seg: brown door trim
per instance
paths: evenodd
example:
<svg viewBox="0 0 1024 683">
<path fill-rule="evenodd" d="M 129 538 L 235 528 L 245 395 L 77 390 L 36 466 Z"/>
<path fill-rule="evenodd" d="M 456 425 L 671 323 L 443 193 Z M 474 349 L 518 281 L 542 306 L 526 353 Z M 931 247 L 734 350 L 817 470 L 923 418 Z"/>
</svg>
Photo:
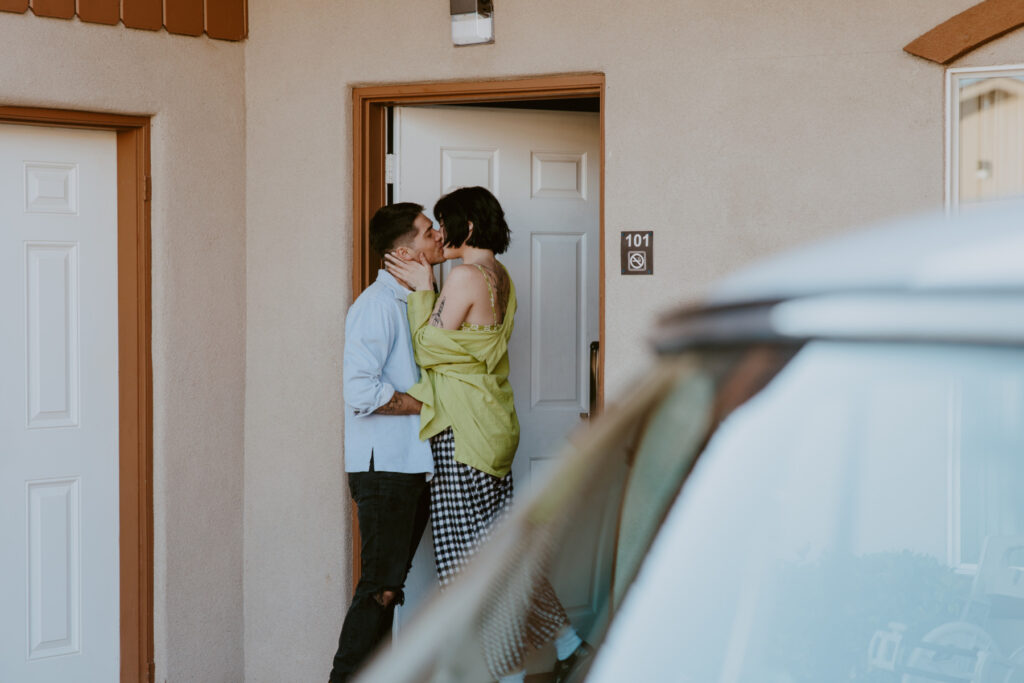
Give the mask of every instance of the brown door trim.
<svg viewBox="0 0 1024 683">
<path fill-rule="evenodd" d="M 353 229 L 352 300 L 370 284 L 379 266 L 379 258 L 371 253 L 367 233 L 369 220 L 375 211 L 386 203 L 386 187 L 384 169 L 386 146 L 386 108 L 393 105 L 434 104 L 597 97 L 600 103 L 601 158 L 600 171 L 600 221 L 599 354 L 600 367 L 604 368 L 605 248 L 604 136 L 605 80 L 603 72 L 530 77 L 501 80 L 414 83 L 386 85 L 369 85 L 353 88 Z M 360 571 L 360 544 L 357 519 L 353 509 L 352 521 L 353 587 L 358 580 Z M 598 410 L 603 406 L 603 377 L 601 372 L 598 376 L 597 398 Z"/>
<path fill-rule="evenodd" d="M 0 106 L 0 123 L 109 130 L 116 132 L 118 224 L 118 239 L 119 438 L 120 580 L 120 651 L 122 683 L 152 681 L 154 673 L 153 617 L 152 416 L 150 237 L 150 121 L 147 117 L 36 108 Z"/>
</svg>

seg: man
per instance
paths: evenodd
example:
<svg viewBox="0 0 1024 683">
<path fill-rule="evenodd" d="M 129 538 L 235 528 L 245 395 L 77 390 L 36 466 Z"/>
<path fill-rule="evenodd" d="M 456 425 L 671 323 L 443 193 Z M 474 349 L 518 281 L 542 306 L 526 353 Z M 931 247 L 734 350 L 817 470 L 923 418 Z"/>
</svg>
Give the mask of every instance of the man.
<svg viewBox="0 0 1024 683">
<path fill-rule="evenodd" d="M 361 294 L 347 312 L 343 372 L 343 391 L 345 403 L 345 465 L 351 494 L 357 505 L 361 544 L 361 575 L 344 621 L 330 677 L 330 683 L 346 682 L 391 630 L 395 605 L 403 603 L 403 585 L 429 515 L 429 479 L 434 471 L 429 443 L 418 440 L 420 402 L 405 393 L 419 378 L 420 371 L 415 361 L 407 316 L 406 298 L 411 289 L 381 268 L 374 283 Z M 416 259 L 422 254 L 431 265 L 444 261 L 440 234 L 418 204 L 400 203 L 381 208 L 369 222 L 370 245 L 380 254 L 391 253 L 405 259 Z"/>
</svg>

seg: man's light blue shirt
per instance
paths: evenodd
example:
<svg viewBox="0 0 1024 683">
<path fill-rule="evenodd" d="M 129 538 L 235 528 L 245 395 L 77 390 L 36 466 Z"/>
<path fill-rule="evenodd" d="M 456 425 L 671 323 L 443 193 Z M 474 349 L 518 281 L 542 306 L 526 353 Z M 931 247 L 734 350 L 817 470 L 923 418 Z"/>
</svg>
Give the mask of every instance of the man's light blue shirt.
<svg viewBox="0 0 1024 683">
<path fill-rule="evenodd" d="M 407 315 L 407 289 L 384 269 L 378 271 L 377 279 L 354 302 L 347 312 L 343 366 L 343 392 L 345 404 L 345 472 L 368 472 L 372 452 L 375 471 L 433 474 L 433 462 L 429 442 L 419 440 L 420 415 L 374 415 L 374 411 L 388 402 L 396 391 L 405 392 L 419 380 L 420 370 L 415 361 Z"/>
</svg>

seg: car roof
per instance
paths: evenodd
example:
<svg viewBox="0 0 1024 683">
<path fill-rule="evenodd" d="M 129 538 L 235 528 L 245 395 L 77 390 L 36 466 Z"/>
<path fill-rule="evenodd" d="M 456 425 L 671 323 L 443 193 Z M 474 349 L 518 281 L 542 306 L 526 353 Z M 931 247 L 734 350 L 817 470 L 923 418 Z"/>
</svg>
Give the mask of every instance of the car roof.
<svg viewBox="0 0 1024 683">
<path fill-rule="evenodd" d="M 1024 201 L 1016 200 L 964 211 L 955 216 L 940 212 L 891 221 L 770 257 L 743 269 L 715 284 L 702 304 L 669 314 L 660 321 L 654 339 L 655 349 L 665 354 L 696 346 L 760 341 L 829 338 L 1018 344 L 1024 343 Z"/>
</svg>

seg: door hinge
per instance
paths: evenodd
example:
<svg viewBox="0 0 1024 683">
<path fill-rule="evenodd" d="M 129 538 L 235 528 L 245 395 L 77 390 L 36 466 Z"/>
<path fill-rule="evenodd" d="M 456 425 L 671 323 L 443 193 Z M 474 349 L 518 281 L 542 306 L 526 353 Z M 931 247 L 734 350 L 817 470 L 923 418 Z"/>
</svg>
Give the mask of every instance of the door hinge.
<svg viewBox="0 0 1024 683">
<path fill-rule="evenodd" d="M 146 176 L 145 181 L 145 188 L 144 201 L 151 201 L 152 195 L 152 180 L 151 176 Z"/>
<path fill-rule="evenodd" d="M 394 184 L 395 168 L 395 154 L 386 154 L 385 161 L 385 180 L 386 184 Z"/>
</svg>

